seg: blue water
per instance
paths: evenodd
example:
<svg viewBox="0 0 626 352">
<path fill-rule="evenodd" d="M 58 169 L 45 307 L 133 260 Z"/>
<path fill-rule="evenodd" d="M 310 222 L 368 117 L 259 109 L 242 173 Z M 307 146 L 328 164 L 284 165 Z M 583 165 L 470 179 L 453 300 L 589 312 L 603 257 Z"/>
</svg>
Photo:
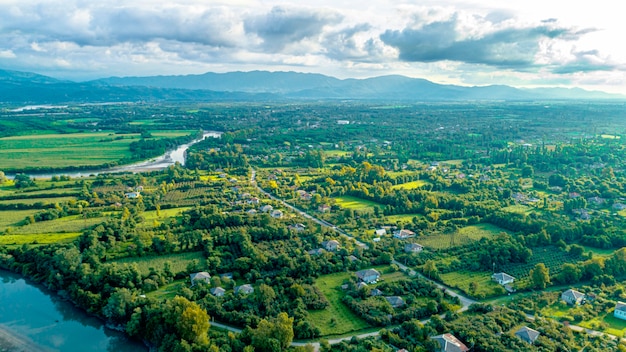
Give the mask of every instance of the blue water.
<svg viewBox="0 0 626 352">
<path fill-rule="evenodd" d="M 16 337 L 17 340 L 24 342 L 23 349 L 27 343 L 37 347 L 42 351 L 84 352 L 89 351 L 109 351 L 113 352 L 148 351 L 141 342 L 130 340 L 127 336 L 120 332 L 105 328 L 101 320 L 90 316 L 70 303 L 62 300 L 42 287 L 26 281 L 13 273 L 0 270 L 0 329 Z"/>
</svg>

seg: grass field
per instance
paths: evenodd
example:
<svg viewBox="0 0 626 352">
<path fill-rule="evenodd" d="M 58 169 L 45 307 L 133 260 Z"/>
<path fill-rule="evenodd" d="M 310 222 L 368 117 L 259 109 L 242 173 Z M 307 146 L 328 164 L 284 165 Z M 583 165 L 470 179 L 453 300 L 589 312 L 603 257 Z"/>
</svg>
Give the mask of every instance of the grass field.
<svg viewBox="0 0 626 352">
<path fill-rule="evenodd" d="M 115 162 L 132 156 L 128 148 L 131 143 L 140 139 L 140 134 L 117 134 L 106 132 L 98 132 L 96 133 L 54 134 L 15 136 L 0 138 L 0 148 L 3 152 L 3 156 L 0 160 L 0 170 L 18 170 L 32 168 L 60 168 L 74 166 L 93 166 L 111 162 Z M 155 138 L 174 137 L 189 134 L 185 131 L 159 131 L 152 134 Z"/>
<path fill-rule="evenodd" d="M 14 204 L 31 205 L 39 203 L 46 205 L 58 203 L 60 204 L 71 200 L 75 200 L 78 198 L 69 196 L 67 197 L 45 198 L 16 199 L 14 200 L 0 200 L 0 205 L 10 204 Z"/>
<path fill-rule="evenodd" d="M 404 222 L 411 223 L 413 219 L 413 218 L 417 217 L 418 218 L 423 218 L 423 215 L 419 214 L 396 214 L 398 215 L 394 215 L 386 216 L 385 218 L 387 222 L 391 223 Z"/>
<path fill-rule="evenodd" d="M 341 301 L 345 294 L 341 287 L 344 280 L 350 277 L 353 273 L 342 272 L 322 276 L 316 279 L 315 285 L 320 289 L 328 300 L 330 304 L 326 309 L 317 311 L 309 311 L 309 320 L 321 330 L 321 335 L 326 337 L 331 336 L 343 335 L 351 332 L 364 330 L 371 327 L 368 323 L 355 314 L 346 306 Z M 395 281 L 408 278 L 405 274 L 399 271 L 393 272 L 388 272 L 389 266 L 379 266 L 375 267 L 381 274 L 382 280 L 387 281 Z"/>
<path fill-rule="evenodd" d="M 406 182 L 408 183 L 399 184 L 392 186 L 392 189 L 404 189 L 408 190 L 420 188 L 428 184 L 429 184 L 429 182 L 422 180 L 415 180 L 417 181 Z"/>
<path fill-rule="evenodd" d="M 12 234 L 8 235 L 0 235 L 0 245 L 12 245 L 35 244 L 46 244 L 66 242 L 72 241 L 80 236 L 80 233 L 44 233 L 40 234 L 30 234 L 16 235 Z"/>
<path fill-rule="evenodd" d="M 377 206 L 383 207 L 381 204 L 371 201 L 351 196 L 342 196 L 334 198 L 339 206 L 346 209 L 361 210 L 370 210 Z"/>
<path fill-rule="evenodd" d="M 502 210 L 508 212 L 512 213 L 525 214 L 531 211 L 532 210 L 530 207 L 523 205 L 513 205 L 511 206 L 510 206 L 502 208 Z"/>
<path fill-rule="evenodd" d="M 175 274 L 186 271 L 188 265 L 194 260 L 198 260 L 201 264 L 204 260 L 203 252 L 187 252 L 185 253 L 180 253 L 157 256 L 143 257 L 134 257 L 118 259 L 113 261 L 118 263 L 137 264 L 139 271 L 144 275 L 150 274 L 150 268 L 162 270 L 165 262 L 170 262 L 171 271 Z"/>
<path fill-rule="evenodd" d="M 10 211 L 0 211 L 0 232 L 5 230 L 9 227 L 15 227 L 22 221 L 27 217 L 36 213 L 41 210 L 12 210 Z"/>
<path fill-rule="evenodd" d="M 577 324 L 578 325 L 587 328 L 604 332 L 619 337 L 623 337 L 626 332 L 626 321 L 613 317 L 613 311 L 610 312 L 603 314 L 589 321 L 583 321 Z"/>
<path fill-rule="evenodd" d="M 486 272 L 457 271 L 439 275 L 441 279 L 446 285 L 457 288 L 473 296 L 483 298 L 503 294 L 503 288 L 491 279 L 491 272 Z M 475 293 L 470 293 L 469 286 L 471 282 L 476 282 L 477 286 Z"/>
<path fill-rule="evenodd" d="M 106 217 L 100 217 L 83 219 L 80 215 L 75 215 L 49 221 L 38 222 L 19 227 L 12 228 L 12 234 L 31 234 L 54 233 L 73 233 L 80 232 L 89 227 L 100 223 L 106 220 Z"/>
</svg>

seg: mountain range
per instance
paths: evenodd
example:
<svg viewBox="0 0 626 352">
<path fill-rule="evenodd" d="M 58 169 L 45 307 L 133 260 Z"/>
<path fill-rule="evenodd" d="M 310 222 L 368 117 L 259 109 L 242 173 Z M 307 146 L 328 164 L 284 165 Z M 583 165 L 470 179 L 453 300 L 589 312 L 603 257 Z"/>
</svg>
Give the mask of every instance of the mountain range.
<svg viewBox="0 0 626 352">
<path fill-rule="evenodd" d="M 257 71 L 221 73 L 208 73 L 195 75 L 133 77 L 111 77 L 85 82 L 76 82 L 57 79 L 32 73 L 0 70 L 0 102 L 29 104 L 73 102 L 154 101 L 233 101 L 356 100 L 419 101 L 531 100 L 570 99 L 626 99 L 626 96 L 596 91 L 588 91 L 576 88 L 569 89 L 561 88 L 522 89 L 501 85 L 479 86 L 471 87 L 438 84 L 427 80 L 396 75 L 382 76 L 364 79 L 339 79 L 321 74 Z"/>
</svg>

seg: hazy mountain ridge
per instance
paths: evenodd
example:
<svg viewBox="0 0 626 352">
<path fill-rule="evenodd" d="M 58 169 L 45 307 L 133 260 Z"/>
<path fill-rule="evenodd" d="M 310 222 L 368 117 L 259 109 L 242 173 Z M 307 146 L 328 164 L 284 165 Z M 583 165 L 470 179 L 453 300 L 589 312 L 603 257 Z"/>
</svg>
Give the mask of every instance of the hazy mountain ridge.
<svg viewBox="0 0 626 352">
<path fill-rule="evenodd" d="M 592 92 L 577 88 L 551 88 L 521 89 L 502 85 L 480 86 L 471 87 L 439 84 L 427 80 L 397 75 L 382 76 L 364 79 L 340 79 L 320 74 L 258 71 L 221 73 L 208 73 L 196 75 L 132 77 L 112 77 L 81 83 L 60 80 L 32 73 L 0 70 L 0 101 L 10 103 L 41 103 L 117 101 L 237 101 L 330 99 L 438 101 L 510 100 L 571 99 L 626 99 L 626 96 L 596 91 Z"/>
</svg>

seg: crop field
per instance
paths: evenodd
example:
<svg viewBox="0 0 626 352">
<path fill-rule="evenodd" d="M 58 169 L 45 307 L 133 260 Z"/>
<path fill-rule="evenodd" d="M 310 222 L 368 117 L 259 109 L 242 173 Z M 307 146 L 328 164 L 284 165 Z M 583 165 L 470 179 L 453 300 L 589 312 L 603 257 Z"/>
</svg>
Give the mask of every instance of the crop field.
<svg viewBox="0 0 626 352">
<path fill-rule="evenodd" d="M 89 227 L 100 223 L 106 220 L 106 217 L 87 218 L 85 219 L 78 215 L 74 215 L 58 219 L 47 221 L 38 222 L 19 227 L 13 228 L 11 232 L 14 234 L 31 234 L 54 233 L 71 233 L 80 232 Z"/>
<path fill-rule="evenodd" d="M 380 206 L 382 208 L 381 204 L 371 201 L 351 196 L 341 196 L 334 198 L 339 206 L 346 209 L 361 210 L 370 210 L 376 206 Z"/>
<path fill-rule="evenodd" d="M 19 136 L 0 138 L 0 149 L 6 152 L 0 160 L 0 169 L 17 169 L 36 168 L 43 166 L 55 168 L 83 165 L 98 165 L 119 160 L 131 156 L 129 149 L 130 143 L 140 138 L 139 134 L 117 135 L 110 133 L 83 133 L 79 134 L 54 134 Z"/>
<path fill-rule="evenodd" d="M 67 196 L 69 197 L 44 198 L 17 199 L 11 200 L 0 200 L 0 205 L 13 204 L 29 205 L 33 205 L 39 203 L 43 205 L 47 205 L 51 204 L 67 202 L 71 200 L 76 200 L 76 197 Z"/>
<path fill-rule="evenodd" d="M 523 205 L 511 205 L 513 206 L 509 206 L 502 208 L 502 210 L 507 212 L 514 213 L 522 214 L 526 214 L 532 210 L 530 207 Z"/>
<path fill-rule="evenodd" d="M 548 246 L 546 247 L 538 247 L 532 249 L 533 253 L 528 262 L 524 264 L 508 264 L 496 270 L 505 272 L 510 275 L 514 276 L 516 278 L 516 282 L 529 283 L 530 281 L 529 271 L 538 263 L 544 263 L 549 270 L 550 275 L 558 274 L 561 270 L 561 265 L 565 263 L 575 263 L 584 259 L 583 257 L 570 254 L 554 246 Z"/>
<path fill-rule="evenodd" d="M 415 180 L 417 181 L 406 182 L 408 183 L 399 184 L 392 186 L 392 189 L 404 189 L 408 190 L 420 188 L 428 184 L 429 184 L 429 182 L 422 180 Z"/>
<path fill-rule="evenodd" d="M 446 234 L 442 233 L 433 235 L 419 237 L 417 240 L 420 244 L 428 248 L 435 249 L 446 249 L 470 244 L 481 239 L 481 238 L 494 236 L 502 232 L 507 232 L 507 231 L 494 225 L 488 224 L 479 224 L 475 225 L 472 225 L 459 229 L 457 233 Z"/>
<path fill-rule="evenodd" d="M 203 252 L 186 252 L 182 253 L 170 254 L 158 256 L 124 258 L 111 261 L 113 262 L 131 264 L 136 264 L 142 275 L 148 275 L 150 272 L 150 268 L 154 268 L 160 270 L 164 268 L 165 261 L 170 263 L 171 271 L 175 274 L 186 271 L 189 264 L 195 260 L 198 260 L 201 264 L 204 260 Z"/>
<path fill-rule="evenodd" d="M 66 242 L 72 241 L 80 236 L 80 233 L 52 233 L 30 234 L 16 234 L 0 235 L 0 245 L 12 245 L 35 244 L 46 244 Z"/>
<path fill-rule="evenodd" d="M 394 215 L 386 216 L 385 218 L 388 223 L 392 223 L 392 224 L 400 222 L 401 223 L 403 222 L 408 223 L 412 223 L 413 219 L 413 218 L 417 217 L 419 219 L 423 218 L 423 215 L 419 214 L 398 214 Z"/>
</svg>

